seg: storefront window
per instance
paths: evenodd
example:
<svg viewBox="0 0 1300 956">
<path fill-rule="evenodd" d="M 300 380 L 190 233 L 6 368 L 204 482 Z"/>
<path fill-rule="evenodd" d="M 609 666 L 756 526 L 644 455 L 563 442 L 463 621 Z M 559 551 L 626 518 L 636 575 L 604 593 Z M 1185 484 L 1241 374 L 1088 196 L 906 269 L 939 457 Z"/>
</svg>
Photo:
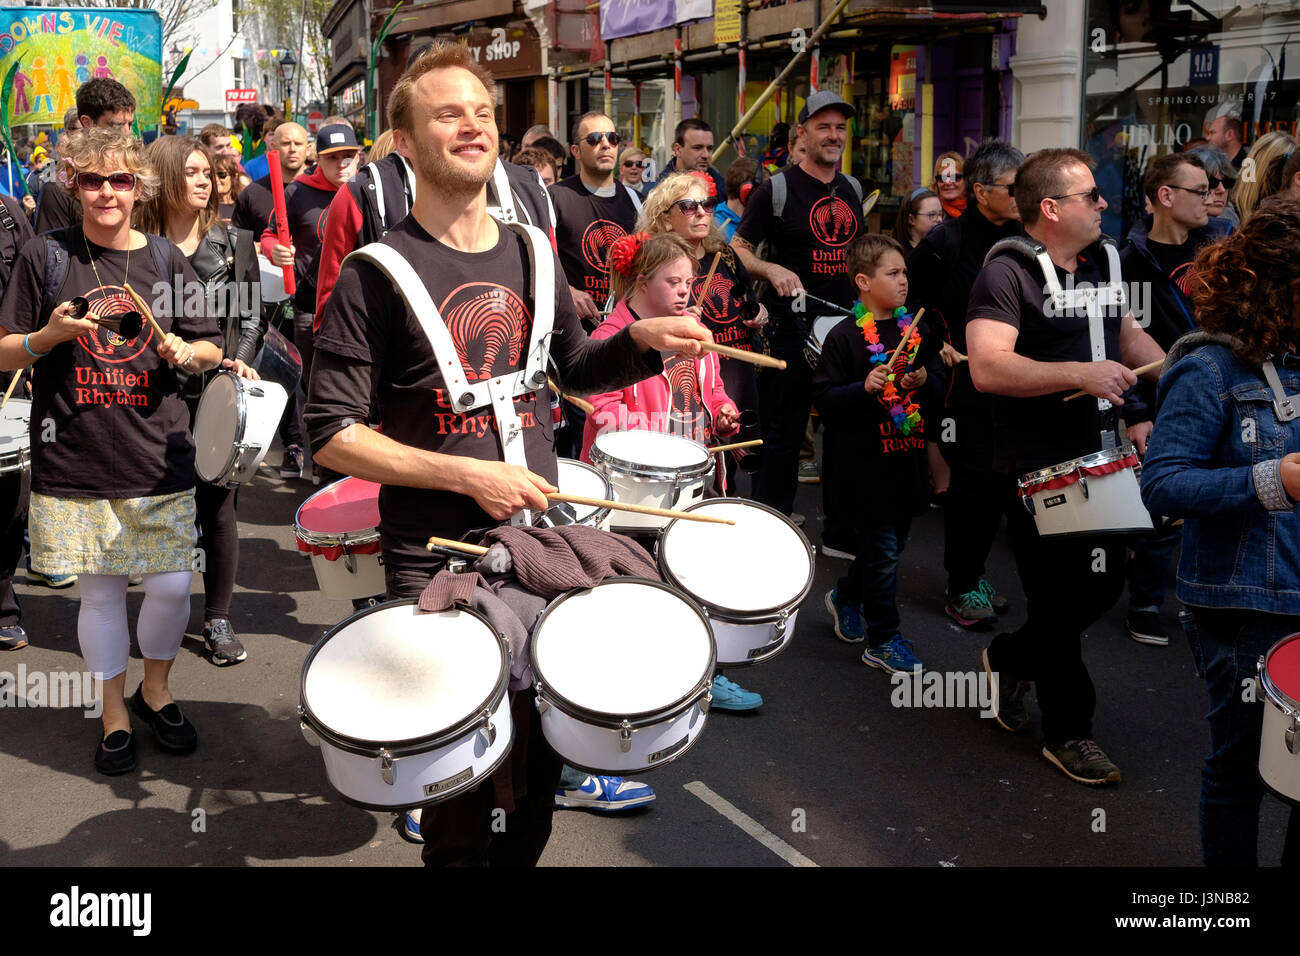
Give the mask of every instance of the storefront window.
<svg viewBox="0 0 1300 956">
<path fill-rule="evenodd" d="M 1203 143 L 1225 124 L 1215 121 L 1225 116 L 1241 121 L 1246 149 L 1262 134 L 1279 128 L 1295 136 L 1300 115 L 1300 79 L 1294 63 L 1300 52 L 1294 41 L 1300 37 L 1300 9 L 1294 4 L 1261 2 L 1257 0 L 1200 0 L 1195 6 L 1174 0 L 1089 0 L 1082 140 L 1085 149 L 1097 160 L 1096 180 L 1110 206 L 1103 215 L 1103 230 L 1112 236 L 1124 236 L 1146 208 L 1141 185 L 1147 164 L 1156 157 Z M 1286 53 L 1293 61 L 1288 75 Z"/>
</svg>

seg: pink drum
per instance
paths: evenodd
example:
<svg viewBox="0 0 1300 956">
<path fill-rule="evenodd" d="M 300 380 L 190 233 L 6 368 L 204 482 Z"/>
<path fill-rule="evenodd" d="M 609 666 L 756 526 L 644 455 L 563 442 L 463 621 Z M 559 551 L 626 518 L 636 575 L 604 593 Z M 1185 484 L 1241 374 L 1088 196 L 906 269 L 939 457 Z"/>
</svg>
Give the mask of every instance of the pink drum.
<svg viewBox="0 0 1300 956">
<path fill-rule="evenodd" d="M 320 589 L 328 597 L 350 600 L 386 594 L 386 586 L 379 541 L 378 483 L 347 477 L 315 493 L 300 506 L 294 521 L 299 550 L 310 554 Z"/>
<path fill-rule="evenodd" d="M 1258 662 L 1258 685 L 1263 690 L 1264 713 L 1258 771 L 1266 785 L 1276 793 L 1293 802 L 1300 803 L 1300 634 L 1292 634 L 1275 644 Z"/>
</svg>

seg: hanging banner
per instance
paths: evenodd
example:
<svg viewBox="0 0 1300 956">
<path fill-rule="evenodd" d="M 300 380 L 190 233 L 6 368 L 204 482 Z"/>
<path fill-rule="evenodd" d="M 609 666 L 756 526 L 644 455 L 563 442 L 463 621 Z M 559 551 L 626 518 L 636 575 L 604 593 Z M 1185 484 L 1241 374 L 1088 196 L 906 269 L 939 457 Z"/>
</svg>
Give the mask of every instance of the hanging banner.
<svg viewBox="0 0 1300 956">
<path fill-rule="evenodd" d="M 718 44 L 739 42 L 741 38 L 741 8 L 742 0 L 716 0 L 714 35 L 714 42 Z"/>
<path fill-rule="evenodd" d="M 135 119 L 140 128 L 154 127 L 160 122 L 162 87 L 162 21 L 157 11 L 113 8 L 0 7 L 0 75 L 6 74 L 13 61 L 20 60 L 9 105 L 11 126 L 42 124 L 62 127 L 65 112 L 75 105 L 76 88 L 91 78 L 106 77 L 118 80 L 137 98 Z"/>
<path fill-rule="evenodd" d="M 714 0 L 675 0 L 675 19 L 678 24 L 694 20 L 705 19 L 713 16 Z"/>
<path fill-rule="evenodd" d="M 601 37 L 604 41 L 651 32 L 671 27 L 675 24 L 712 17 L 714 0 L 675 0 L 671 4 L 661 0 L 600 0 L 600 27 Z"/>
</svg>

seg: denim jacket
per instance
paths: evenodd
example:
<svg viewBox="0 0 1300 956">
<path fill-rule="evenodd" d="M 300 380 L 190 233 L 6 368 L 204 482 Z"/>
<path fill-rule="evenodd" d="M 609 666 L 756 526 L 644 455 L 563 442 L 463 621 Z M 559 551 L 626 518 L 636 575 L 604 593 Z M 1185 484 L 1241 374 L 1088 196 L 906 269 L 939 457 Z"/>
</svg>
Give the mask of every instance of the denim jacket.
<svg viewBox="0 0 1300 956">
<path fill-rule="evenodd" d="M 1230 348 L 1226 338 L 1196 331 L 1178 340 L 1167 356 L 1157 393 L 1157 416 L 1143 465 L 1141 497 L 1154 514 L 1185 518 L 1176 594 L 1184 603 L 1202 607 L 1247 609 L 1280 614 L 1300 614 L 1300 513 L 1281 485 L 1280 464 L 1283 455 L 1300 451 L 1300 419 L 1280 421 L 1274 409 L 1274 396 L 1260 367 L 1241 360 Z M 1300 410 L 1300 356 L 1290 354 L 1272 359 L 1283 388 Z"/>
</svg>

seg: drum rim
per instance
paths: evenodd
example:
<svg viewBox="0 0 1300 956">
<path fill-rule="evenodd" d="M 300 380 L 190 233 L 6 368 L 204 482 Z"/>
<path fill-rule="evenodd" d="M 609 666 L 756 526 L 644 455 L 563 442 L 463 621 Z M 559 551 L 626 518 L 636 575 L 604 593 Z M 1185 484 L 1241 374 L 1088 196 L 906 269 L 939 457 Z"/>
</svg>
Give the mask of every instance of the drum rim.
<svg viewBox="0 0 1300 956">
<path fill-rule="evenodd" d="M 368 545 L 379 541 L 380 535 L 377 525 L 369 528 L 340 532 L 323 532 L 313 531 L 304 527 L 301 522 L 302 512 L 315 498 L 350 480 L 363 480 L 350 475 L 331 483 L 315 492 L 301 503 L 295 513 L 294 525 L 295 535 L 299 540 L 306 544 L 326 547 L 337 546 Z"/>
<path fill-rule="evenodd" d="M 1072 473 L 1082 467 L 1095 467 L 1125 458 L 1136 454 L 1136 448 L 1130 443 L 1110 449 L 1103 449 L 1095 452 L 1027 473 L 1017 479 L 1019 487 L 1028 489 L 1032 486 Z"/>
<path fill-rule="evenodd" d="M 734 498 L 713 498 L 697 502 L 681 510 L 691 512 L 706 506 L 727 503 L 761 509 L 779 518 L 791 528 L 802 542 L 809 561 L 809 571 L 807 579 L 797 597 L 789 603 L 747 611 L 722 606 L 698 597 L 682 584 L 667 564 L 665 553 L 666 537 L 671 528 L 683 519 L 674 518 L 662 529 L 656 551 L 656 561 L 660 572 L 673 587 L 685 594 L 695 603 L 705 609 L 705 615 L 727 623 L 738 624 L 760 624 L 778 620 L 800 606 L 810 592 L 815 580 L 816 570 L 815 554 L 811 544 L 799 528 L 785 515 L 765 504 L 747 499 Z"/>
<path fill-rule="evenodd" d="M 633 729 L 655 725 L 682 712 L 701 699 L 709 692 L 717 659 L 716 641 L 707 617 L 693 599 L 679 590 L 663 582 L 639 576 L 617 576 L 608 578 L 591 588 L 576 589 L 561 595 L 548 604 L 536 621 L 528 646 L 529 661 L 534 677 L 534 688 L 538 699 L 585 723 L 609 729 L 621 729 L 625 721 Z M 692 612 L 698 616 L 704 626 L 709 645 L 708 663 L 700 682 L 672 703 L 653 710 L 615 715 L 608 712 L 591 710 L 560 694 L 546 679 L 537 659 L 537 636 L 554 609 L 571 598 L 588 594 L 600 587 L 628 582 L 651 585 L 680 597 Z"/>
<path fill-rule="evenodd" d="M 26 438 L 26 444 L 18 444 L 11 450 L 0 453 L 0 473 L 25 470 L 31 465 L 31 413 L 32 399 L 12 398 L 4 405 L 5 409 L 26 407 L 26 428 L 22 429 L 14 438 L 21 439 Z M 22 416 L 3 414 L 3 420 L 17 423 L 22 421 Z"/>
<path fill-rule="evenodd" d="M 620 429 L 601 434 L 632 434 L 639 433 L 663 435 L 689 442 L 704 451 L 704 459 L 700 464 L 665 470 L 666 466 L 648 466 L 644 464 L 627 461 L 599 448 L 597 443 L 602 435 L 596 435 L 588 452 L 589 456 L 597 467 L 603 466 L 623 473 L 630 477 L 645 478 L 661 481 L 671 481 L 675 479 L 703 477 L 713 468 L 713 456 L 705 445 L 683 436 L 643 429 Z"/>
<path fill-rule="evenodd" d="M 346 626 L 368 615 L 397 606 L 418 605 L 418 599 L 397 599 L 369 607 L 352 615 L 330 628 L 312 648 L 302 666 L 299 681 L 299 716 L 319 737 L 341 750 L 366 757 L 379 757 L 384 751 L 395 759 L 424 753 L 460 739 L 482 724 L 484 711 L 494 712 L 508 692 L 510 677 L 510 649 L 505 639 L 482 613 L 467 605 L 456 605 L 454 610 L 471 615 L 485 625 L 496 640 L 502 657 L 500 672 L 491 692 L 468 716 L 450 727 L 422 737 L 406 738 L 388 742 L 355 737 L 329 727 L 311 709 L 305 693 L 305 681 L 312 662 L 323 647 Z"/>
<path fill-rule="evenodd" d="M 195 410 L 194 421 L 196 425 L 208 393 L 218 381 L 225 377 L 233 378 L 236 403 L 236 424 L 234 438 L 230 452 L 222 468 L 212 477 L 205 476 L 199 470 L 200 457 L 196 447 L 195 460 L 195 471 L 199 478 L 210 484 L 220 484 L 232 475 L 241 456 L 239 446 L 247 426 L 247 408 L 243 385 L 238 375 L 228 369 L 218 372 L 204 389 Z"/>
<path fill-rule="evenodd" d="M 1257 671 L 1259 682 L 1268 698 L 1285 712 L 1294 717 L 1300 718 L 1300 702 L 1281 689 L 1272 678 L 1268 670 L 1268 662 L 1274 653 L 1283 646 L 1293 641 L 1300 641 L 1300 631 L 1282 638 L 1271 646 L 1259 659 L 1257 665 Z"/>
<path fill-rule="evenodd" d="M 557 457 L 557 483 L 559 479 L 559 466 L 563 463 L 568 463 L 589 471 L 599 477 L 605 486 L 605 498 L 609 500 L 615 500 L 613 485 L 608 476 L 594 465 L 576 459 L 561 457 Z M 578 524 L 601 525 L 610 516 L 612 509 L 605 507 L 594 509 L 586 518 L 579 520 Z"/>
</svg>

